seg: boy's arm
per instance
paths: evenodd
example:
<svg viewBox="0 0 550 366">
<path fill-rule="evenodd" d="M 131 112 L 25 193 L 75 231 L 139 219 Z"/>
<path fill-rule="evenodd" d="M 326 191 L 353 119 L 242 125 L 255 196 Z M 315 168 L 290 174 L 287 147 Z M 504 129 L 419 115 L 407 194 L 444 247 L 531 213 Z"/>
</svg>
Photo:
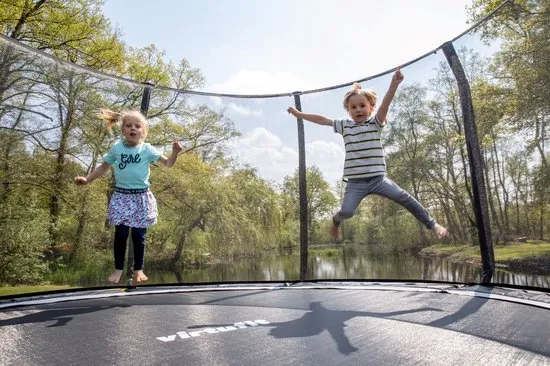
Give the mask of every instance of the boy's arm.
<svg viewBox="0 0 550 366">
<path fill-rule="evenodd" d="M 287 112 L 293 115 L 297 118 L 309 121 L 315 123 L 319 125 L 333 126 L 334 121 L 332 119 L 316 114 L 309 114 L 301 112 L 296 109 L 292 107 L 287 108 Z"/>
<path fill-rule="evenodd" d="M 376 116 L 380 124 L 385 124 L 386 119 L 389 107 L 395 95 L 397 89 L 399 85 L 404 78 L 403 74 L 401 73 L 400 68 L 397 68 L 392 78 L 390 86 L 384 97 L 380 106 L 378 109 Z"/>
</svg>

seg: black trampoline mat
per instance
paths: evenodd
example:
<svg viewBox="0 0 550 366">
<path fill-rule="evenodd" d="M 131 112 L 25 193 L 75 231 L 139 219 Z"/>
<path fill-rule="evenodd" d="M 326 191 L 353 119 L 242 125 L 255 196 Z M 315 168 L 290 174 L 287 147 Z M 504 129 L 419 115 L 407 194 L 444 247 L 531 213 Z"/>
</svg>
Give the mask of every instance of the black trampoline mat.
<svg viewBox="0 0 550 366">
<path fill-rule="evenodd" d="M 346 289 L 297 287 L 268 289 L 256 288 L 236 290 L 135 294 L 10 308 L 0 310 L 0 365 L 320 365 L 353 364 L 358 365 L 406 364 L 471 365 L 550 364 L 550 309 L 509 301 L 444 292 L 400 289 Z"/>
</svg>

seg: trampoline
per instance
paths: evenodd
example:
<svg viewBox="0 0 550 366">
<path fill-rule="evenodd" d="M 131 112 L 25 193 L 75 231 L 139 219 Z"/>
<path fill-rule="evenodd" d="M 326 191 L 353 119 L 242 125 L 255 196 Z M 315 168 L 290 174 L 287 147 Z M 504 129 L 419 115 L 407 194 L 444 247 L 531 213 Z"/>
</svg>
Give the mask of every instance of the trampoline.
<svg viewBox="0 0 550 366">
<path fill-rule="evenodd" d="M 300 272 L 289 281 L 272 278 L 277 281 L 206 283 L 179 283 L 116 287 L 100 287 L 6 297 L 0 297 L 0 365 L 343 365 L 428 364 L 433 365 L 550 364 L 550 293 L 548 289 L 491 283 L 495 264 L 480 153 L 469 88 L 461 63 L 452 43 L 491 16 L 491 14 L 454 39 L 416 59 L 402 65 L 410 67 L 412 76 L 420 60 L 427 63 L 422 68 L 430 69 L 444 59 L 435 53 L 441 49 L 457 81 L 465 130 L 464 136 L 471 178 L 473 213 L 483 265 L 480 284 L 413 280 L 358 280 L 311 279 L 308 270 L 308 253 L 305 188 L 305 181 L 300 177 Z M 72 64 L 2 36 L 0 40 L 9 51 L 35 67 L 39 76 L 64 71 L 71 77 L 77 71 L 107 100 L 115 100 L 121 89 L 137 96 L 142 92 L 142 112 L 147 113 L 152 90 L 176 97 L 184 95 L 198 105 L 213 103 L 211 97 L 244 100 L 255 108 L 261 98 L 271 111 L 285 111 L 290 97 L 298 108 L 304 100 L 311 106 L 325 102 L 315 94 L 341 98 L 341 88 L 349 86 L 352 82 L 326 88 L 278 94 L 246 95 L 210 93 L 142 83 Z M 299 163 L 300 176 L 305 178 L 304 122 L 298 121 Z M 359 80 L 373 82 L 392 73 L 393 69 Z M 36 118 L 48 124 L 49 118 L 46 113 L 37 113 Z M 273 277 L 285 271 L 278 267 L 273 270 Z"/>
<path fill-rule="evenodd" d="M 129 289 L 101 289 L 3 300 L 0 304 L 0 363 L 7 365 L 72 365 L 76 364 L 97 365 L 113 364 L 120 365 L 149 364 L 178 365 L 268 365 L 403 364 L 500 364 L 550 364 L 550 295 L 544 292 L 496 287 L 441 283 L 385 282 L 299 282 L 295 283 L 250 283 L 183 286 L 154 286 Z"/>
</svg>

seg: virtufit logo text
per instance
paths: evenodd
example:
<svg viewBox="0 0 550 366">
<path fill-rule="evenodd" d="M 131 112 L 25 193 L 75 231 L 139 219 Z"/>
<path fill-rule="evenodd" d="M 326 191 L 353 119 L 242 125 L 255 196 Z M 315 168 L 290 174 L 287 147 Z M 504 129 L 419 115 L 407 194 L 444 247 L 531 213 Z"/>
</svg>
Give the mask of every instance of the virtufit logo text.
<svg viewBox="0 0 550 366">
<path fill-rule="evenodd" d="M 204 335 L 222 333 L 259 326 L 260 325 L 266 325 L 271 323 L 265 320 L 258 320 L 252 321 L 246 320 L 248 321 L 234 323 L 233 325 L 217 327 L 210 327 L 199 330 L 193 331 L 180 331 L 173 335 L 158 337 L 156 339 L 163 342 L 171 342 L 177 339 L 189 339 L 199 337 Z"/>
</svg>

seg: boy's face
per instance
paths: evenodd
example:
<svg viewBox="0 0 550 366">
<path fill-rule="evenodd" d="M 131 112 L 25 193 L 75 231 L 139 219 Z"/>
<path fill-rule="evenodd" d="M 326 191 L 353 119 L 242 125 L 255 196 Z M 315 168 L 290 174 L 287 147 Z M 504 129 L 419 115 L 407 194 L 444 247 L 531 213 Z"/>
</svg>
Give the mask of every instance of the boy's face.
<svg viewBox="0 0 550 366">
<path fill-rule="evenodd" d="M 363 122 L 368 119 L 371 115 L 374 109 L 368 100 L 365 95 L 353 95 L 348 99 L 347 110 L 349 115 L 355 123 L 359 123 Z"/>
</svg>

